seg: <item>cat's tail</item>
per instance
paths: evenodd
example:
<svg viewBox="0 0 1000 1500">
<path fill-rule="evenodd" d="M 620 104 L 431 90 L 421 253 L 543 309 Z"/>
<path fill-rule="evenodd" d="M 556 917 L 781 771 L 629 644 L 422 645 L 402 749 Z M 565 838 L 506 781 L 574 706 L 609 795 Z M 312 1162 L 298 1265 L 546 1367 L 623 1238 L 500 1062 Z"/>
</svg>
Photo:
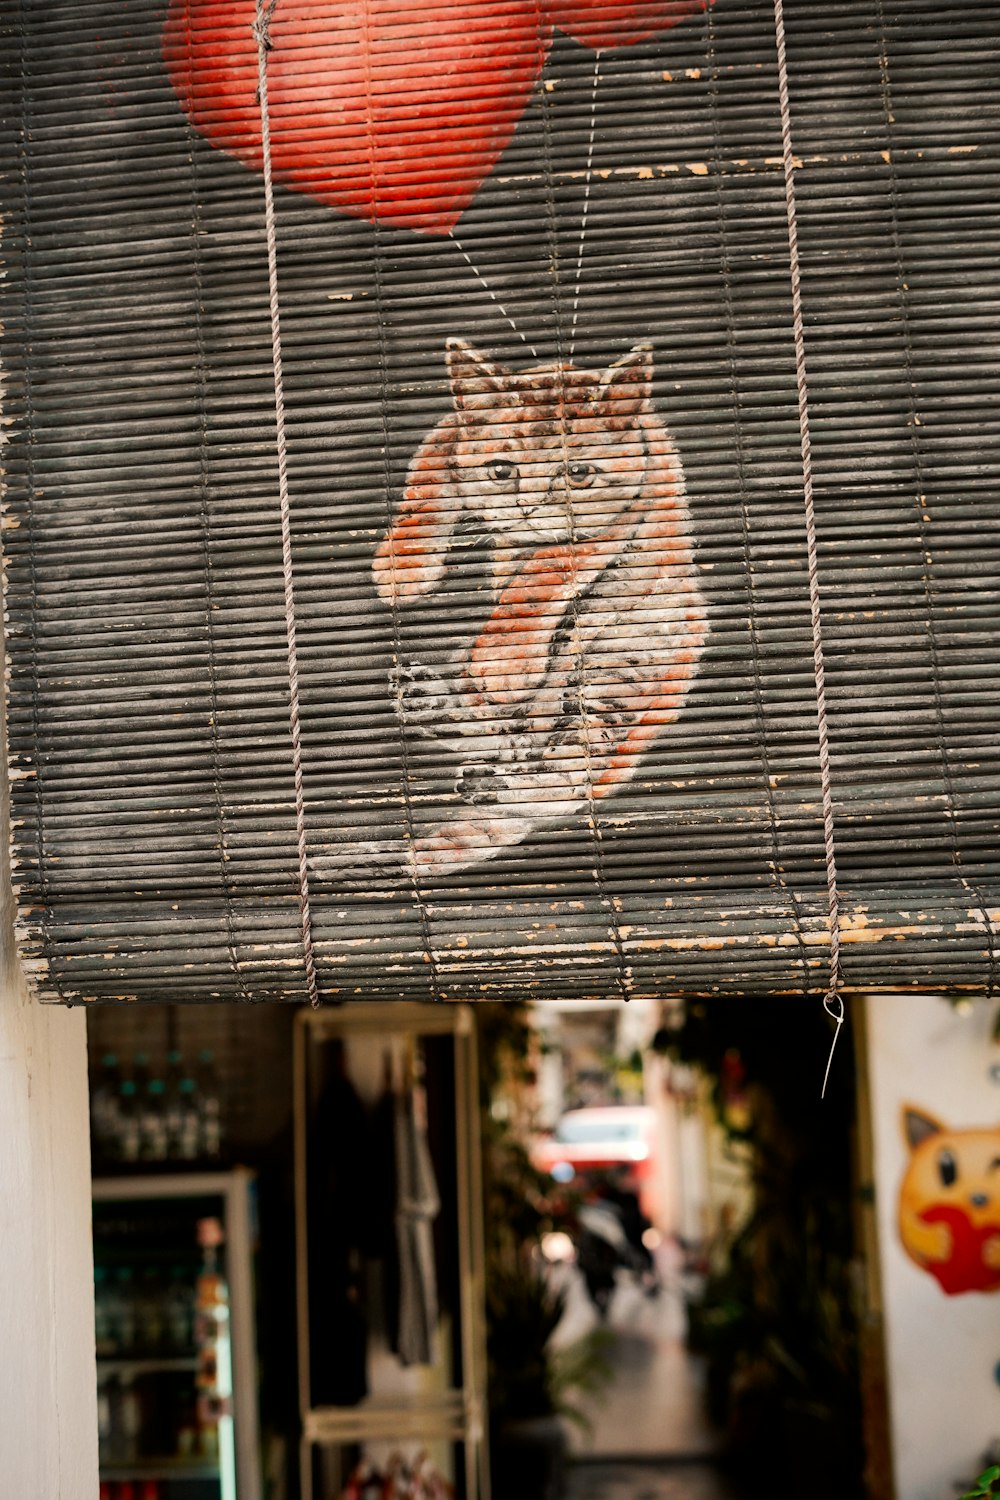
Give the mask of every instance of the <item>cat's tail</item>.
<svg viewBox="0 0 1000 1500">
<path fill-rule="evenodd" d="M 386 894 L 408 878 L 410 869 L 405 843 L 398 840 L 348 840 L 308 856 L 309 873 L 319 881 L 358 891 L 370 888 L 379 895 Z"/>
<path fill-rule="evenodd" d="M 538 826 L 538 818 L 492 814 L 436 824 L 427 832 L 410 841 L 350 840 L 309 856 L 308 866 L 318 894 L 326 883 L 344 893 L 375 896 L 381 899 L 397 896 L 402 890 L 475 866 L 519 843 Z"/>
<path fill-rule="evenodd" d="M 313 854 L 309 859 L 309 871 L 316 881 L 356 895 L 368 893 L 383 898 L 426 881 L 440 879 L 487 862 L 523 841 L 543 824 L 559 820 L 576 810 L 584 798 L 573 792 L 519 809 L 498 807 L 435 823 L 409 840 L 351 840 Z"/>
</svg>

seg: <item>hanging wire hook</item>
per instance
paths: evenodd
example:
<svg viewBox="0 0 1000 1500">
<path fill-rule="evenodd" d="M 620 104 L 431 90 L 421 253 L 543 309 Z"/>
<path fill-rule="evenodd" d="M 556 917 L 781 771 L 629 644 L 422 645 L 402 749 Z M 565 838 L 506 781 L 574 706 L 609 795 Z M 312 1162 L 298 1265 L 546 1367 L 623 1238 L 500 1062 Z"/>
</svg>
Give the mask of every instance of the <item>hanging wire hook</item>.
<svg viewBox="0 0 1000 1500">
<path fill-rule="evenodd" d="M 821 1092 L 821 1099 L 825 1098 L 834 1052 L 845 1020 L 845 1012 L 843 999 L 840 993 L 832 991 L 824 997 L 823 1005 L 825 1010 L 835 1021 L 835 1027 L 828 1056 Z"/>
</svg>

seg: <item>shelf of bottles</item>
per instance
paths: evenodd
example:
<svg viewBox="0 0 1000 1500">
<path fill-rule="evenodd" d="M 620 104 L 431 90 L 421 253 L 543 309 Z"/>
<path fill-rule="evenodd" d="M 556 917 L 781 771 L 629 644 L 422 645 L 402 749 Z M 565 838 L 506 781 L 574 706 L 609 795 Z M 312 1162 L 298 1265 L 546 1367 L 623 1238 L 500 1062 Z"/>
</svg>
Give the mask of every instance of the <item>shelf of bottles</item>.
<svg viewBox="0 0 1000 1500">
<path fill-rule="evenodd" d="M 151 1069 L 148 1054 L 139 1052 L 127 1060 L 110 1051 L 103 1056 L 91 1089 L 91 1137 L 95 1170 L 101 1172 L 176 1169 L 186 1170 L 197 1165 L 215 1166 L 223 1159 L 224 1125 L 219 1082 L 213 1052 L 203 1049 L 191 1060 L 175 1049 L 167 1054 L 165 1069 L 161 1074 Z"/>
<path fill-rule="evenodd" d="M 224 1202 L 219 1192 L 201 1194 L 198 1176 L 171 1179 L 172 1189 L 162 1196 L 129 1196 L 129 1189 L 142 1189 L 134 1180 L 106 1179 L 94 1185 L 95 1298 L 100 1462 L 100 1500 L 237 1500 L 233 1411 L 233 1377 Z"/>
</svg>

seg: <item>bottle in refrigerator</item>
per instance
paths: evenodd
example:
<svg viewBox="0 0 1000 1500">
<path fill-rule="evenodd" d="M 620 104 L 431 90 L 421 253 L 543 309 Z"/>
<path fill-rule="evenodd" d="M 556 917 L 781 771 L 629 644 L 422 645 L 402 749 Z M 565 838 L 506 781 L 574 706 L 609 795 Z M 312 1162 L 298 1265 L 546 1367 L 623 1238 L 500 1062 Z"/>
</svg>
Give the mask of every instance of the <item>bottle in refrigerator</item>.
<svg viewBox="0 0 1000 1500">
<path fill-rule="evenodd" d="M 186 1077 L 179 1082 L 180 1107 L 180 1126 L 177 1149 L 178 1158 L 185 1161 L 193 1161 L 198 1158 L 200 1141 L 200 1119 L 194 1079 Z"/>
<path fill-rule="evenodd" d="M 214 1460 L 219 1452 L 219 1422 L 231 1418 L 232 1377 L 230 1341 L 228 1286 L 221 1267 L 219 1253 L 224 1237 L 221 1222 L 212 1216 L 198 1221 L 198 1240 L 203 1252 L 203 1266 L 196 1283 L 196 1336 L 198 1347 L 198 1369 L 196 1374 L 198 1441 L 200 1454 Z"/>
<path fill-rule="evenodd" d="M 141 1139 L 139 1109 L 136 1082 L 132 1079 L 124 1079 L 120 1085 L 117 1136 L 117 1149 L 114 1155 L 123 1162 L 137 1162 L 140 1157 L 140 1145 Z"/>
<path fill-rule="evenodd" d="M 122 1457 L 125 1462 L 131 1462 L 139 1456 L 143 1417 L 141 1397 L 134 1379 L 126 1375 L 121 1378 L 120 1403 L 120 1424 Z"/>
<path fill-rule="evenodd" d="M 181 1052 L 175 1049 L 168 1052 L 164 1094 L 164 1114 L 167 1155 L 170 1160 L 182 1159 L 181 1142 L 183 1123 L 183 1099 L 181 1084 L 184 1077 Z"/>
<path fill-rule="evenodd" d="M 117 1352 L 121 1355 L 126 1356 L 135 1352 L 137 1339 L 136 1299 L 133 1273 L 131 1267 L 122 1267 L 117 1271 L 115 1290 L 115 1311 Z"/>
<path fill-rule="evenodd" d="M 137 1344 L 144 1356 L 161 1354 L 164 1341 L 165 1321 L 164 1289 L 160 1275 L 154 1267 L 148 1266 L 142 1270 L 136 1301 Z"/>
<path fill-rule="evenodd" d="M 199 1054 L 198 1065 L 198 1102 L 200 1121 L 200 1156 L 210 1160 L 218 1159 L 221 1154 L 222 1138 L 222 1118 L 220 1089 L 212 1051 L 204 1048 Z"/>
<path fill-rule="evenodd" d="M 116 1349 L 116 1333 L 114 1325 L 114 1296 L 106 1268 L 96 1264 L 94 1271 L 95 1331 L 96 1353 L 98 1357 L 108 1357 L 114 1354 Z"/>
<path fill-rule="evenodd" d="M 95 1155 L 112 1160 L 117 1153 L 118 1119 L 121 1072 L 117 1055 L 113 1052 L 107 1052 L 102 1056 L 100 1070 L 91 1098 L 91 1116 Z"/>
<path fill-rule="evenodd" d="M 145 1098 L 140 1102 L 139 1125 L 141 1159 L 150 1162 L 158 1162 L 167 1159 L 167 1132 L 165 1090 L 164 1080 L 152 1077 L 146 1085 Z"/>
<path fill-rule="evenodd" d="M 170 1274 L 164 1314 L 166 1343 L 171 1353 L 178 1356 L 189 1354 L 194 1344 L 194 1288 L 190 1274 L 182 1267 L 175 1267 Z"/>
<path fill-rule="evenodd" d="M 102 1455 L 106 1453 L 110 1445 L 112 1434 L 112 1382 L 106 1378 L 98 1383 L 97 1405 L 99 1450 Z"/>
</svg>

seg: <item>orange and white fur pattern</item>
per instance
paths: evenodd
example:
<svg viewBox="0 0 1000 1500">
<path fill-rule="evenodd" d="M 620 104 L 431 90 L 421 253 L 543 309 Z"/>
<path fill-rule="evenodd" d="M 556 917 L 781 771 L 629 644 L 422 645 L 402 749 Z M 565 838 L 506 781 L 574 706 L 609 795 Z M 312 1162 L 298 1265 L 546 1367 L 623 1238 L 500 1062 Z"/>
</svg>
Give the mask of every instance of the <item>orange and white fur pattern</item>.
<svg viewBox="0 0 1000 1500">
<path fill-rule="evenodd" d="M 457 525 L 471 520 L 490 542 L 491 614 L 475 636 L 459 641 L 446 671 L 402 664 L 391 681 L 402 727 L 433 739 L 458 761 L 453 816 L 415 835 L 408 853 L 414 875 L 434 876 L 477 864 L 518 843 L 539 827 L 588 808 L 629 782 L 645 752 L 680 713 L 696 672 L 706 635 L 706 611 L 694 569 L 683 471 L 675 445 L 652 405 L 653 353 L 642 344 L 602 371 L 558 364 L 510 372 L 462 340 L 449 340 L 446 357 L 453 408 L 427 436 L 411 462 L 400 507 L 374 558 L 373 578 L 381 599 L 399 612 L 435 593 L 447 579 Z"/>
</svg>

